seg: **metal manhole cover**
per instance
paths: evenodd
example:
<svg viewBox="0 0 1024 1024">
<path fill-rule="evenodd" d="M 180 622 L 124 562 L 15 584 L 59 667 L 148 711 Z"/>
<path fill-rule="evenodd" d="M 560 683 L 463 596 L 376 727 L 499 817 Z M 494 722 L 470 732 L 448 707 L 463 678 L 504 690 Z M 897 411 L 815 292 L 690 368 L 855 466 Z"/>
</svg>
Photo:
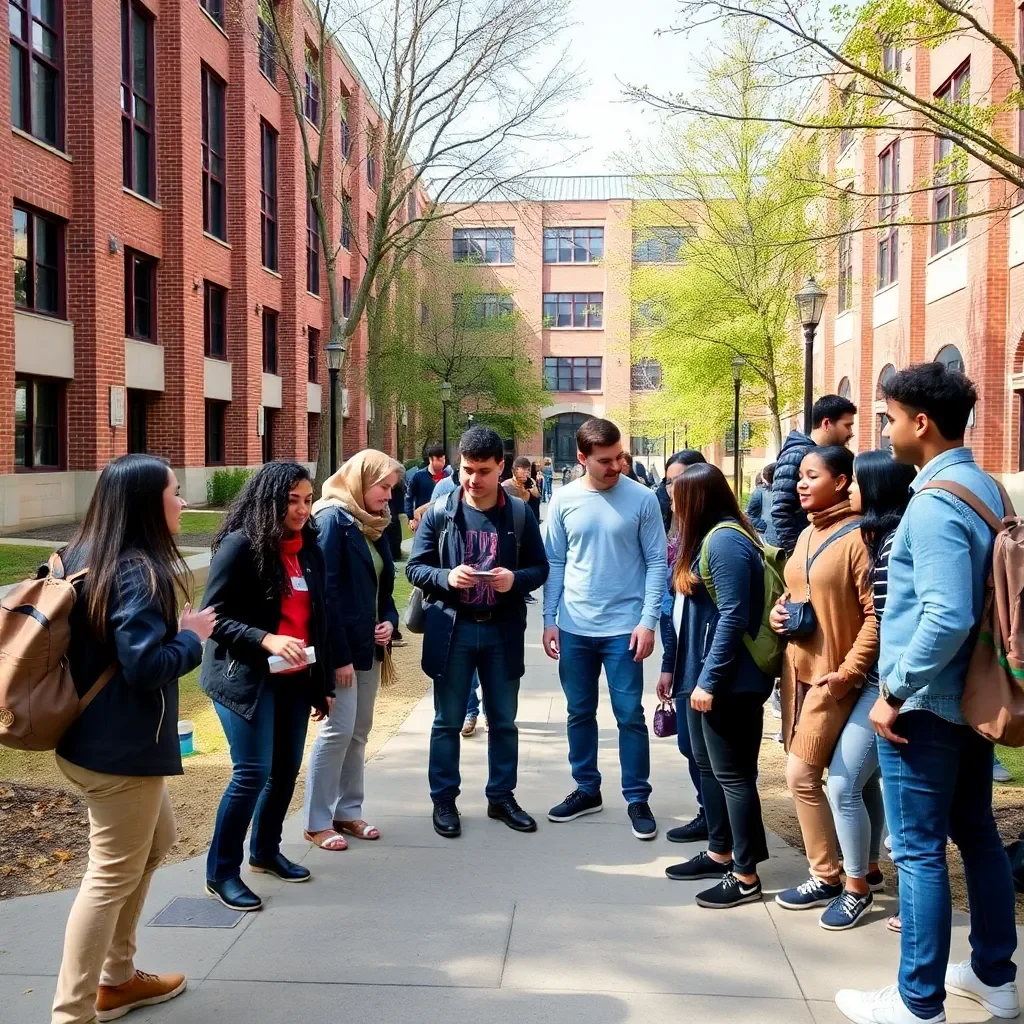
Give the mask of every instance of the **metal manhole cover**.
<svg viewBox="0 0 1024 1024">
<path fill-rule="evenodd" d="M 246 914 L 228 908 L 215 899 L 208 898 L 180 896 L 174 899 L 153 917 L 147 926 L 156 927 L 212 928 L 234 928 Z"/>
</svg>

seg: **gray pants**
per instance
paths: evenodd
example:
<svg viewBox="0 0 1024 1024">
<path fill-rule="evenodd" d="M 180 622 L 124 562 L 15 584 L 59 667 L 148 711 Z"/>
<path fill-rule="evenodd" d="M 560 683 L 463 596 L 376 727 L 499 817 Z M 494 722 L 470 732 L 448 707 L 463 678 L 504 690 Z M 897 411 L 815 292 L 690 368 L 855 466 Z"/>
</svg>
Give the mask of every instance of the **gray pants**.
<svg viewBox="0 0 1024 1024">
<path fill-rule="evenodd" d="M 364 768 L 367 739 L 373 723 L 374 706 L 380 683 L 380 662 L 375 660 L 369 671 L 356 671 L 354 684 L 348 688 L 337 687 L 332 713 L 323 723 L 310 756 L 305 793 L 305 829 L 310 832 L 317 832 L 332 828 L 332 821 L 361 820 L 364 795 Z"/>
</svg>

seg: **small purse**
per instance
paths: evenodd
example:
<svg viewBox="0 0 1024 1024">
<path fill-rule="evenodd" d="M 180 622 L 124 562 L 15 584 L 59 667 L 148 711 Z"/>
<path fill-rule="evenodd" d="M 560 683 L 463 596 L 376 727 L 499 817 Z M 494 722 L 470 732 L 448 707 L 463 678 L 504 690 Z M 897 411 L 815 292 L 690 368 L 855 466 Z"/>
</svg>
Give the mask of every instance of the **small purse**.
<svg viewBox="0 0 1024 1024">
<path fill-rule="evenodd" d="M 655 736 L 660 738 L 673 737 L 677 735 L 677 713 L 673 701 L 661 702 L 655 712 L 653 722 L 653 729 Z"/>
</svg>

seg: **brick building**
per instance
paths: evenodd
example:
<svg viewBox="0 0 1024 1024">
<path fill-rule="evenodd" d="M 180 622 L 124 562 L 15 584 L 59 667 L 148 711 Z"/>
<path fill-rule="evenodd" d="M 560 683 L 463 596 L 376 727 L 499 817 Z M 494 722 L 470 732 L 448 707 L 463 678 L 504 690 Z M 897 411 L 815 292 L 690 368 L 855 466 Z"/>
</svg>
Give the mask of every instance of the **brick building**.
<svg viewBox="0 0 1024 1024">
<path fill-rule="evenodd" d="M 15 273 L 0 285 L 0 529 L 7 531 L 80 515 L 105 461 L 127 451 L 144 451 L 169 459 L 190 502 L 205 501 L 207 479 L 217 466 L 254 466 L 269 458 L 315 459 L 330 319 L 321 240 L 309 216 L 299 130 L 256 0 L 11 0 L 9 73 L 0 74 L 11 129 L 0 136 L 0 196 L 11 230 L 0 233 L 0 250 Z M 347 56 L 338 48 L 325 55 L 325 95 L 312 84 L 305 97 L 307 115 L 326 102 L 336 114 L 329 119 L 321 188 L 333 198 L 329 213 L 331 237 L 347 243 L 340 260 L 346 294 L 357 284 L 362 264 L 360 245 L 376 203 L 365 147 L 377 116 Z M 365 445 L 367 406 L 359 382 L 366 352 L 363 328 L 349 340 L 344 447 L 350 451 Z M 301 69 L 315 35 L 300 0 L 278 0 L 277 9 L 294 42 L 293 62 Z"/>
</svg>

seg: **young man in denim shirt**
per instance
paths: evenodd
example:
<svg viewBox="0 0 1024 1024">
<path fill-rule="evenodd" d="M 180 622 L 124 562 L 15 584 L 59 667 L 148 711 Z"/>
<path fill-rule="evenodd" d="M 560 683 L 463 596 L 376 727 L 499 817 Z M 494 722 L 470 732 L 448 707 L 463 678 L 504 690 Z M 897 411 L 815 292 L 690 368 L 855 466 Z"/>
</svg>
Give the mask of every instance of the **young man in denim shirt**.
<svg viewBox="0 0 1024 1024">
<path fill-rule="evenodd" d="M 1014 1018 L 1020 1013 L 1012 956 L 1016 948 L 1015 899 L 1010 868 L 992 813 L 992 746 L 965 724 L 960 708 L 967 668 L 981 614 L 986 577 L 991 565 L 993 534 L 982 518 L 947 491 L 921 489 L 931 481 L 951 481 L 967 488 L 1000 516 L 1004 510 L 999 490 L 962 442 L 978 394 L 966 376 L 931 362 L 898 372 L 884 387 L 894 458 L 922 468 L 911 487 L 915 494 L 896 533 L 889 562 L 887 602 L 882 620 L 879 668 L 882 692 L 870 715 L 877 734 L 886 810 L 900 882 L 901 954 L 898 985 L 877 991 L 840 990 L 835 1001 L 846 1017 L 859 1024 L 939 1024 L 946 1020 L 943 1004 L 947 991 L 972 999 L 998 1018 Z M 963 859 L 971 913 L 971 960 L 948 965 L 952 909 L 946 857 L 947 835 L 958 845 Z"/>
</svg>

